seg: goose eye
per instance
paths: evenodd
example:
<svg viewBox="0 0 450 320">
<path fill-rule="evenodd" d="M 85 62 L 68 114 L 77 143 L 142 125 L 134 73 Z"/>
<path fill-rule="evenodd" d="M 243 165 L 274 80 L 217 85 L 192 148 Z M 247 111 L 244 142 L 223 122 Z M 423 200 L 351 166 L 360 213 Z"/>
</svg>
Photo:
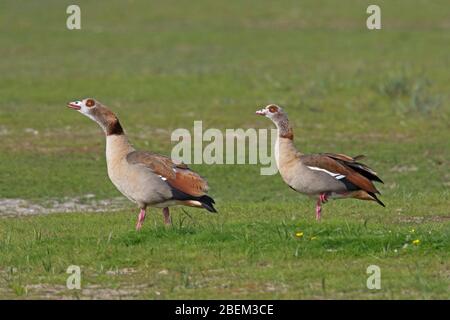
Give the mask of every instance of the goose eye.
<svg viewBox="0 0 450 320">
<path fill-rule="evenodd" d="M 88 99 L 86 102 L 86 106 L 89 107 L 93 107 L 95 105 L 95 101 L 92 99 Z"/>
<path fill-rule="evenodd" d="M 269 109 L 270 112 L 272 113 L 276 113 L 278 111 L 278 107 L 274 106 L 270 106 Z"/>
</svg>

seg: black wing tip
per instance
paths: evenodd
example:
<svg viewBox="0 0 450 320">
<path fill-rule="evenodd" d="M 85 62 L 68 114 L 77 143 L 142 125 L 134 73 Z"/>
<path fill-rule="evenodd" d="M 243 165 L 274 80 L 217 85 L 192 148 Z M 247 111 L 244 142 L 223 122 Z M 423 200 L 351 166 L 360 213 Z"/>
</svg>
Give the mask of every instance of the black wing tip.
<svg viewBox="0 0 450 320">
<path fill-rule="evenodd" d="M 377 203 L 383 207 L 386 207 L 386 205 L 379 199 L 375 193 L 369 193 L 369 194 Z"/>
<path fill-rule="evenodd" d="M 206 195 L 202 196 L 197 200 L 201 203 L 201 204 L 203 208 L 204 208 L 208 211 L 213 213 L 217 213 L 217 211 L 214 207 L 215 202 L 214 199 Z"/>
<path fill-rule="evenodd" d="M 370 180 L 375 181 L 382 183 L 383 185 L 384 183 L 384 181 L 377 176 L 374 176 L 376 177 Z"/>
<path fill-rule="evenodd" d="M 210 212 L 216 213 L 217 211 L 214 207 L 215 202 L 214 199 L 209 196 L 205 195 L 201 196 L 194 196 L 190 195 L 172 187 L 172 199 L 177 200 L 185 201 L 186 200 L 190 200 L 199 201 L 202 207 L 209 211 Z"/>
<path fill-rule="evenodd" d="M 371 181 L 376 181 L 381 183 L 384 184 L 384 181 L 380 178 L 377 176 L 376 172 L 375 172 L 364 164 L 360 162 L 356 162 L 352 163 L 347 163 L 350 167 Z"/>
<path fill-rule="evenodd" d="M 377 199 L 376 198 L 376 202 L 383 207 L 387 207 L 386 206 L 381 200 Z"/>
<path fill-rule="evenodd" d="M 204 203 L 201 203 L 202 207 L 208 211 L 213 213 L 217 213 L 217 211 L 212 205 L 208 205 Z"/>
</svg>

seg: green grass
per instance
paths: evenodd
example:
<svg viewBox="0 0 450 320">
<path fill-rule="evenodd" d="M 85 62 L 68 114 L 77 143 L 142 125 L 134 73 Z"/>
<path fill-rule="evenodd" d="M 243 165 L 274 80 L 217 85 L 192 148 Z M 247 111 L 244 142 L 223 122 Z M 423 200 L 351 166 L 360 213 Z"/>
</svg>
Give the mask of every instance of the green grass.
<svg viewBox="0 0 450 320">
<path fill-rule="evenodd" d="M 172 229 L 161 226 L 161 214 L 150 216 L 142 232 L 138 233 L 131 229 L 135 218 L 132 214 L 117 213 L 105 215 L 93 214 L 65 214 L 8 221 L 8 230 L 1 240 L 1 258 L 16 269 L 3 279 L 7 296 L 14 297 L 13 288 L 46 283 L 53 285 L 53 297 L 72 297 L 81 293 L 61 288 L 67 276 L 65 269 L 72 264 L 78 264 L 82 269 L 83 288 L 97 287 L 124 288 L 127 297 L 152 298 L 403 298 L 446 298 L 448 294 L 448 283 L 442 279 L 448 277 L 449 227 L 431 219 L 422 224 L 399 223 L 399 218 L 386 217 L 380 210 L 370 218 L 352 205 L 350 214 L 329 216 L 323 223 L 317 224 L 312 217 L 306 219 L 300 211 L 307 211 L 306 205 L 290 205 L 283 207 L 283 213 L 277 205 L 233 205 L 216 216 L 194 215 L 194 220 L 176 213 Z M 382 290 L 372 292 L 366 288 L 366 268 L 372 264 L 380 266 L 382 274 Z M 83 294 L 88 297 L 112 297 L 111 293 L 99 293 Z M 30 298 L 39 297 L 38 292 L 28 292 Z M 303 231 L 303 238 L 296 237 L 295 232 Z M 411 244 L 414 239 L 420 239 L 420 245 Z"/>
<path fill-rule="evenodd" d="M 76 213 L 0 219 L 0 298 L 281 298 L 449 299 L 450 284 L 450 154 L 449 141 L 450 42 L 447 1 L 381 1 L 383 30 L 369 32 L 365 27 L 367 1 L 344 1 L 337 8 L 334 1 L 285 1 L 281 2 L 243 1 L 206 2 L 81 1 L 82 31 L 65 30 L 65 10 L 70 1 L 5 1 L 0 4 L 0 141 L 0 198 L 21 198 L 40 203 L 48 199 L 95 194 L 97 199 L 110 199 L 120 195 L 107 178 L 104 151 L 104 138 L 95 123 L 64 107 L 67 101 L 92 95 L 116 111 L 136 148 L 171 154 L 170 132 L 177 128 L 192 128 L 193 120 L 203 120 L 203 128 L 270 128 L 270 121 L 255 116 L 253 111 L 273 101 L 285 107 L 293 124 L 298 148 L 305 152 L 337 152 L 368 155 L 367 163 L 376 169 L 386 183 L 380 187 L 386 209 L 365 201 L 347 200 L 326 203 L 321 224 L 314 221 L 314 202 L 291 191 L 278 176 L 259 176 L 259 165 L 192 165 L 208 180 L 220 214 L 214 215 L 194 209 L 173 209 L 174 227 L 164 228 L 160 211 L 152 209 L 141 233 L 133 231 L 137 212 L 131 203 L 126 211 L 106 213 Z M 82 291 L 66 290 L 66 270 L 72 263 L 82 268 Z M 381 268 L 382 290 L 368 290 L 366 268 L 373 263 Z M 296 238 L 295 232 L 304 232 L 303 238 Z"/>
</svg>

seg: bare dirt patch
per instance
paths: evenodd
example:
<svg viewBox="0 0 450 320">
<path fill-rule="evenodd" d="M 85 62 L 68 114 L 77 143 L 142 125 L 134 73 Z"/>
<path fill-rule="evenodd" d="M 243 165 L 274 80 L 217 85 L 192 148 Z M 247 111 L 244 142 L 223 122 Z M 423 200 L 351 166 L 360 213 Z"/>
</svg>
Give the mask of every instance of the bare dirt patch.
<svg viewBox="0 0 450 320">
<path fill-rule="evenodd" d="M 40 299 L 60 299 L 64 300 L 79 299 L 117 299 L 130 299 L 137 298 L 140 294 L 148 289 L 149 285 L 144 284 L 140 285 L 123 285 L 116 288 L 110 288 L 99 285 L 89 285 L 79 290 L 68 290 L 65 286 L 61 285 L 40 284 L 26 285 L 27 297 L 32 299 L 36 297 Z"/>
<path fill-rule="evenodd" d="M 88 194 L 83 196 L 74 198 L 52 199 L 45 200 L 38 203 L 29 200 L 13 198 L 14 199 L 6 198 L 0 199 L 0 217 L 22 216 L 43 214 L 77 212 L 106 212 L 122 210 L 126 208 L 128 203 L 126 199 L 120 197 L 111 199 L 105 199 L 101 200 L 95 199 L 95 195 Z"/>
</svg>

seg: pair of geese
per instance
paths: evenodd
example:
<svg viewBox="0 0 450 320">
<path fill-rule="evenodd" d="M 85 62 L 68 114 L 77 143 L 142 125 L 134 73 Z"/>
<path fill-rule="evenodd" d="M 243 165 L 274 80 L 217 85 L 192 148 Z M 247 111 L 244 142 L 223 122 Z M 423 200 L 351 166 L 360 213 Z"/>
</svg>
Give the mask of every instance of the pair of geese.
<svg viewBox="0 0 450 320">
<path fill-rule="evenodd" d="M 207 195 L 208 187 L 207 181 L 184 164 L 176 162 L 165 156 L 154 153 L 135 150 L 130 143 L 116 115 L 101 103 L 91 98 L 81 100 L 68 103 L 68 107 L 81 113 L 98 123 L 106 135 L 106 155 L 108 175 L 112 182 L 122 194 L 139 206 L 140 210 L 135 230 L 140 230 L 144 221 L 147 207 L 155 207 L 162 208 L 165 224 L 171 224 L 169 207 L 175 205 L 181 205 L 206 209 L 211 212 L 216 212 L 213 199 Z M 363 156 L 352 157 L 342 154 L 327 153 L 306 155 L 297 151 L 293 143 L 293 132 L 286 114 L 279 106 L 271 104 L 255 113 L 267 117 L 275 123 L 278 133 L 275 149 L 277 167 L 285 183 L 291 188 L 298 192 L 317 198 L 316 213 L 316 219 L 320 221 L 322 206 L 329 198 L 352 198 L 376 201 L 379 205 L 385 206 L 377 197 L 378 191 L 372 181 L 383 182 L 374 171 L 359 161 Z"/>
</svg>

